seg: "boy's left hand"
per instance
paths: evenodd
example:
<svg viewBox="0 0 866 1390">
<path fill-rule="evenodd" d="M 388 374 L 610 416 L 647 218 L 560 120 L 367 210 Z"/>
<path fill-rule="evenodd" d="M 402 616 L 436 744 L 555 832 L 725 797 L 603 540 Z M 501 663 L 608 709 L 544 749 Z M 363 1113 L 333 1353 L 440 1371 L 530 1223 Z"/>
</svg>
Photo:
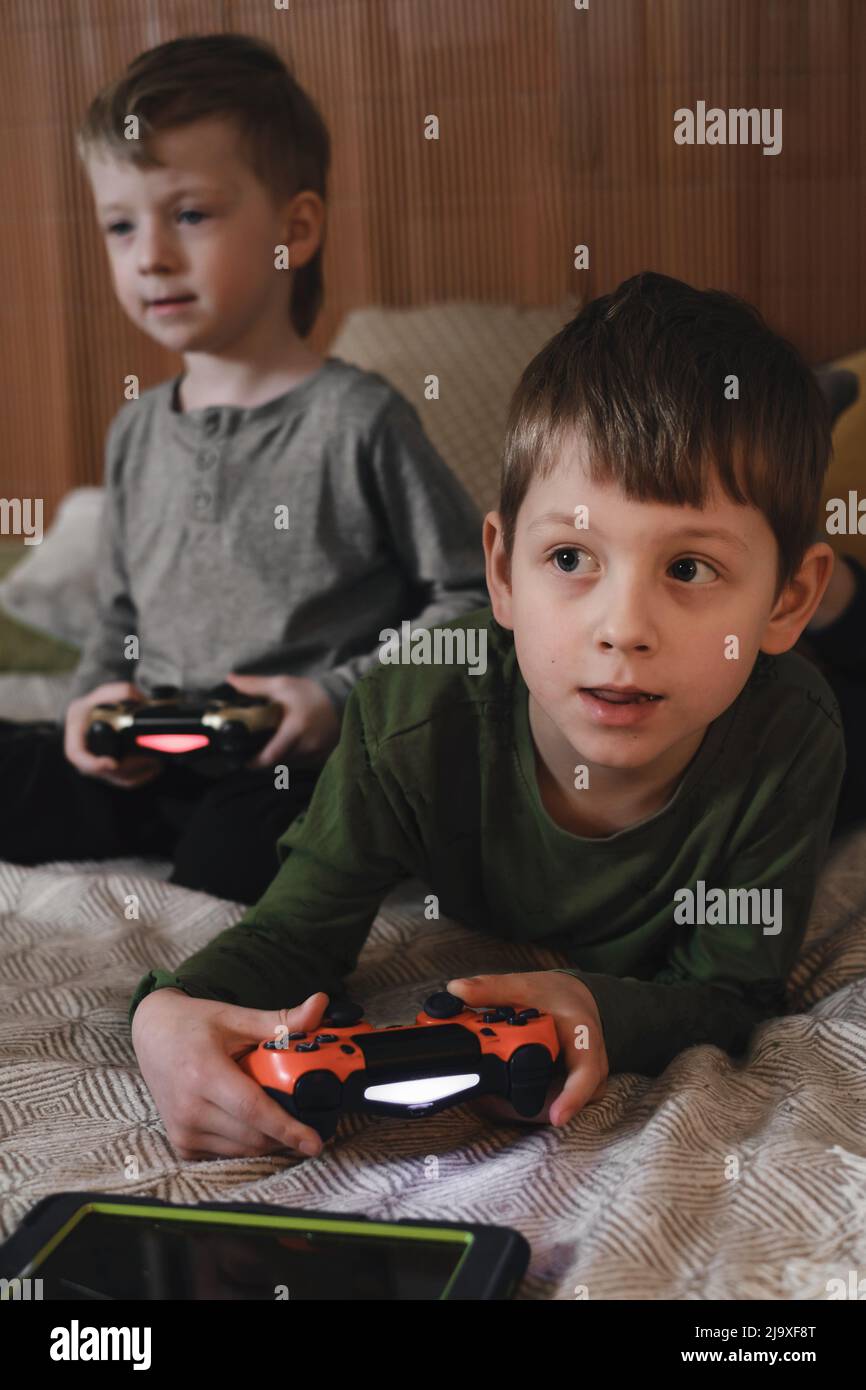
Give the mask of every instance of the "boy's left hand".
<svg viewBox="0 0 866 1390">
<path fill-rule="evenodd" d="M 470 1103 L 483 1114 L 520 1123 L 549 1123 L 564 1127 L 586 1104 L 605 1095 L 609 1068 L 600 1016 L 591 990 L 575 977 L 558 971 L 539 971 L 525 973 L 497 974 L 455 979 L 447 983 L 447 989 L 473 1008 L 511 1004 L 516 1008 L 534 1007 L 553 1016 L 561 1048 L 560 1058 L 542 1110 L 530 1119 L 521 1116 L 502 1097 L 484 1096 Z M 585 1037 L 587 1045 L 579 1048 L 575 1043 Z"/>
<path fill-rule="evenodd" d="M 340 739 L 341 719 L 332 701 L 322 686 L 310 678 L 283 676 L 261 676 L 230 673 L 227 680 L 244 694 L 261 695 L 283 706 L 284 716 L 270 741 L 247 765 L 251 769 L 271 767 L 289 752 L 294 766 L 316 766 L 322 764 Z"/>
</svg>

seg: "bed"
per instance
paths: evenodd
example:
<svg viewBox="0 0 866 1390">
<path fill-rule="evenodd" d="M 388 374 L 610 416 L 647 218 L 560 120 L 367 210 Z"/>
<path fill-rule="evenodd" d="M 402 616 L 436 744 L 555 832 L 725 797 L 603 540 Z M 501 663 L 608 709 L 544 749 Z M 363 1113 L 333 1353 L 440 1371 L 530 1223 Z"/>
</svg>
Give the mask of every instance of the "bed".
<svg viewBox="0 0 866 1390">
<path fill-rule="evenodd" d="M 318 1160 L 278 1157 L 184 1162 L 174 1154 L 135 1061 L 126 1020 L 130 992 L 149 965 L 174 966 L 242 914 L 238 905 L 172 886 L 166 864 L 143 860 L 23 867 L 0 862 L 0 1229 L 6 1235 L 41 1196 L 68 1188 L 186 1200 L 256 1201 L 385 1218 L 462 1219 L 513 1226 L 528 1239 L 533 1254 L 520 1299 L 827 1299 L 829 1281 L 866 1269 L 866 828 L 834 844 L 821 880 L 804 948 L 789 983 L 791 1014 L 761 1025 L 738 1060 L 707 1044 L 686 1050 L 656 1080 L 630 1073 L 612 1076 L 606 1094 L 564 1128 L 491 1123 L 464 1105 L 419 1122 L 348 1117 Z M 561 962 L 552 953 L 471 934 L 457 922 L 424 920 L 422 884 L 412 882 L 385 901 L 348 987 L 375 1024 L 411 1022 L 426 994 L 457 974 L 546 968 Z M 56 665 L 31 655 L 31 670 L 0 673 L 0 718 L 51 718 L 64 707 L 69 678 L 68 652 Z M 395 383 L 417 337 L 417 311 L 404 311 L 403 334 L 387 330 Z M 354 322 L 338 353 L 367 366 L 357 341 L 372 325 Z M 475 496 L 483 504 L 491 473 L 476 476 Z M 137 896 L 139 917 L 129 921 L 123 910 L 130 894 Z M 531 326 L 540 344 L 551 328 L 538 317 Z M 466 355 L 486 360 L 468 329 Z M 490 340 L 502 341 L 503 324 L 494 323 Z M 490 441 L 474 438 L 468 447 L 474 454 Z M 494 412 L 489 438 L 502 423 Z"/>
</svg>

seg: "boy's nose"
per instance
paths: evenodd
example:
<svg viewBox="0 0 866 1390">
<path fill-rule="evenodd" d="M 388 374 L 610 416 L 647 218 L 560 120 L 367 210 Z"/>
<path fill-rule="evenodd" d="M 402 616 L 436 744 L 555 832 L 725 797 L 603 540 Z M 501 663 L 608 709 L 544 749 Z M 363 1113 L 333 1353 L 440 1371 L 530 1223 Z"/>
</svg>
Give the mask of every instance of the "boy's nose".
<svg viewBox="0 0 866 1390">
<path fill-rule="evenodd" d="M 599 594 L 600 610 L 595 626 L 595 639 L 597 643 L 625 651 L 650 650 L 656 643 L 655 627 L 647 598 L 645 583 L 636 581 L 613 585 L 605 595 Z"/>
<path fill-rule="evenodd" d="M 136 249 L 139 274 L 162 274 L 174 266 L 177 258 L 170 238 L 157 227 L 141 227 L 138 235 Z"/>
</svg>

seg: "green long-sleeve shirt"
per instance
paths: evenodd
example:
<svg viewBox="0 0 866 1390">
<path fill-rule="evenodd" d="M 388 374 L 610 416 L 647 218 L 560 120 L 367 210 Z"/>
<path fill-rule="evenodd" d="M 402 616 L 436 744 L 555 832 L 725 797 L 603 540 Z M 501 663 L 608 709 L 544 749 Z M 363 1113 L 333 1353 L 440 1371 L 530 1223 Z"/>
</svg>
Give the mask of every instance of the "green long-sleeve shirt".
<svg viewBox="0 0 866 1390">
<path fill-rule="evenodd" d="M 337 994 L 354 966 L 383 898 L 400 879 L 418 878 L 438 896 L 441 913 L 506 939 L 558 949 L 596 998 L 611 1070 L 658 1074 L 684 1047 L 705 1041 L 739 1053 L 757 1022 L 785 1010 L 784 985 L 801 943 L 830 833 L 845 760 L 841 723 L 834 696 L 818 670 L 799 655 L 759 656 L 739 697 L 713 722 L 666 807 L 644 820 L 603 839 L 573 835 L 550 818 L 538 791 L 525 685 L 510 632 L 498 626 L 488 606 L 449 623 L 451 630 L 476 627 L 487 632 L 487 670 L 480 675 L 458 666 L 383 665 L 360 682 L 348 700 L 340 742 L 320 776 L 311 804 L 279 839 L 280 871 L 257 905 L 174 972 L 155 969 L 140 982 L 129 1014 L 153 988 L 173 986 L 194 995 L 266 1009 L 294 1006 L 318 989 Z M 719 899 L 730 909 L 730 889 L 764 890 L 750 899 L 765 910 L 759 921 L 739 906 L 739 925 L 713 921 Z M 685 889 L 694 893 L 696 923 L 689 924 Z"/>
</svg>

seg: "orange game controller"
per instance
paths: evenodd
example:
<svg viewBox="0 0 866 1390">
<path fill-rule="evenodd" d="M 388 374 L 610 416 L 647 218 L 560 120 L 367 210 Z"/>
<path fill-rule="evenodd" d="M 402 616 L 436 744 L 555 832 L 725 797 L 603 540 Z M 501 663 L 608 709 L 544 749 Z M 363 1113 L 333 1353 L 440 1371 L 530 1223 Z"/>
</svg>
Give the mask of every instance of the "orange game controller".
<svg viewBox="0 0 866 1390">
<path fill-rule="evenodd" d="M 518 1010 L 506 1005 L 475 1011 L 444 990 L 428 997 L 414 1025 L 393 1025 L 377 1030 L 364 1020 L 362 1007 L 348 1002 L 332 1004 L 317 1030 L 287 1032 L 277 1039 L 262 1042 L 240 1060 L 239 1065 L 293 1116 L 316 1130 L 323 1139 L 331 1137 L 342 1114 L 352 1111 L 384 1116 L 423 1117 L 481 1095 L 503 1096 L 521 1116 L 530 1118 L 541 1111 L 560 1046 L 553 1017 L 533 1008 Z"/>
</svg>

